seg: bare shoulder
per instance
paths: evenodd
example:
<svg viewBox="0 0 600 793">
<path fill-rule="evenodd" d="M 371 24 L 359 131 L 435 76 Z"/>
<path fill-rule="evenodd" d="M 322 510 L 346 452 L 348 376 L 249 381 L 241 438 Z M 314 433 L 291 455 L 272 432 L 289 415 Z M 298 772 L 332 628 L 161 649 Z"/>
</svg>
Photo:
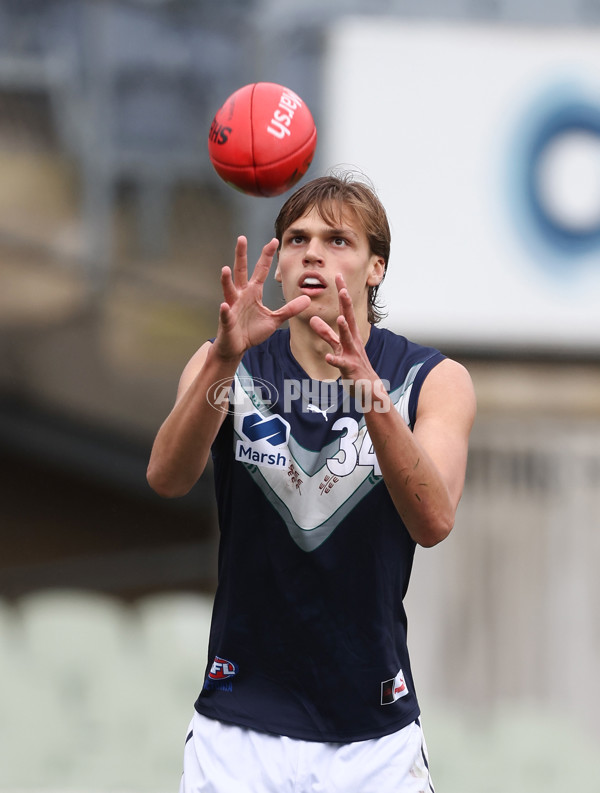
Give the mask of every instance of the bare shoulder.
<svg viewBox="0 0 600 793">
<path fill-rule="evenodd" d="M 444 415 L 453 414 L 460 414 L 468 425 L 473 422 L 476 410 L 476 399 L 472 379 L 466 367 L 452 359 L 446 358 L 433 368 L 427 376 L 422 386 L 419 400 L 418 415 L 429 414 L 433 412 Z"/>
<path fill-rule="evenodd" d="M 208 353 L 212 346 L 212 342 L 207 341 L 195 352 L 186 365 L 179 380 L 177 395 L 177 402 L 182 397 L 198 374 L 203 368 L 207 358 Z"/>
</svg>

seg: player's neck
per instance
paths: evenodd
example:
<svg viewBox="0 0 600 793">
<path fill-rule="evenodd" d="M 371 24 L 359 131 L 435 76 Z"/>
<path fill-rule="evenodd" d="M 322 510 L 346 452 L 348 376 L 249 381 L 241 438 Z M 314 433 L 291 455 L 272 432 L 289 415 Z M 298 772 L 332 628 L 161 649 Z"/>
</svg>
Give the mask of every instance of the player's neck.
<svg viewBox="0 0 600 793">
<path fill-rule="evenodd" d="M 337 380 L 340 376 L 340 370 L 326 362 L 325 355 L 332 352 L 330 345 L 314 332 L 308 323 L 292 319 L 289 323 L 290 329 L 290 347 L 292 354 L 298 363 L 312 379 L 325 381 L 330 380 Z M 362 333 L 363 343 L 367 342 L 370 332 L 371 326 L 369 322 Z M 334 330 L 338 332 L 337 326 Z"/>
</svg>

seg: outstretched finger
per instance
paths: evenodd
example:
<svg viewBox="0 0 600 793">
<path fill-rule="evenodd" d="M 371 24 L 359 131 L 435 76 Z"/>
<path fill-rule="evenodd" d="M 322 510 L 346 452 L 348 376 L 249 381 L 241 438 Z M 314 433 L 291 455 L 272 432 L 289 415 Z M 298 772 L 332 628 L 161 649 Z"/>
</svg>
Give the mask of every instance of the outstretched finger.
<svg viewBox="0 0 600 793">
<path fill-rule="evenodd" d="M 247 254 L 247 239 L 243 236 L 239 236 L 236 243 L 235 252 L 233 274 L 233 279 L 236 287 L 241 288 L 245 287 L 248 281 Z"/>
<path fill-rule="evenodd" d="M 302 295 L 295 298 L 277 310 L 273 312 L 273 316 L 281 323 L 282 323 L 299 314 L 309 306 L 311 301 L 309 295 Z"/>
<path fill-rule="evenodd" d="M 341 276 L 339 276 L 339 283 L 336 277 L 336 282 L 339 290 L 338 295 L 341 313 L 347 321 L 350 332 L 353 336 L 360 335 L 360 334 L 354 310 L 353 302 Z"/>
<path fill-rule="evenodd" d="M 226 266 L 222 268 L 221 275 L 221 284 L 224 298 L 227 303 L 231 305 L 234 303 L 237 297 L 237 290 L 233 280 L 232 272 L 230 267 Z"/>
<path fill-rule="evenodd" d="M 274 238 L 263 247 L 261 254 L 254 269 L 252 279 L 260 284 L 264 284 L 267 277 L 279 245 L 277 238 Z"/>
<path fill-rule="evenodd" d="M 317 316 L 312 316 L 309 323 L 313 331 L 316 333 L 331 346 L 332 350 L 337 351 L 340 349 L 340 338 L 322 318 Z"/>
<path fill-rule="evenodd" d="M 354 334 L 352 332 L 350 324 L 344 315 L 340 315 L 337 320 L 340 341 L 342 348 L 346 351 L 353 351 L 356 347 Z"/>
<path fill-rule="evenodd" d="M 220 325 L 224 328 L 228 328 L 231 324 L 231 308 L 229 304 L 225 302 L 220 304 L 219 311 L 219 321 Z"/>
</svg>

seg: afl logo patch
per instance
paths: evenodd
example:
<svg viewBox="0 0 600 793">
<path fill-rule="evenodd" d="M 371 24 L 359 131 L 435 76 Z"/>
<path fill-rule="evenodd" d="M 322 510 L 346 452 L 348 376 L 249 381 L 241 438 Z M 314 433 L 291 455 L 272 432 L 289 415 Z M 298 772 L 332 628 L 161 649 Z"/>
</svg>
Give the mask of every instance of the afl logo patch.
<svg viewBox="0 0 600 793">
<path fill-rule="evenodd" d="M 211 667 L 208 677 L 212 680 L 219 681 L 229 679 L 237 674 L 238 668 L 236 664 L 220 657 L 216 656 Z"/>
<path fill-rule="evenodd" d="M 208 692 L 212 691 L 229 692 L 233 691 L 233 680 L 238 671 L 238 666 L 234 663 L 216 655 L 204 683 L 203 690 Z"/>
</svg>

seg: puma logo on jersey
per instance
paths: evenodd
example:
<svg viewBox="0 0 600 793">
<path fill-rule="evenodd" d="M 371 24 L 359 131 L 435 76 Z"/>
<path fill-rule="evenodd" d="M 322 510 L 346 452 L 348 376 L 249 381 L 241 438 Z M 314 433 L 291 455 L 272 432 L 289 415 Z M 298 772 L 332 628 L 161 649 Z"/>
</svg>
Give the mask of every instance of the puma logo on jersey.
<svg viewBox="0 0 600 793">
<path fill-rule="evenodd" d="M 327 413 L 332 410 L 337 406 L 335 404 L 331 405 L 327 408 L 323 409 L 319 407 L 313 403 L 309 403 L 306 408 L 308 412 L 318 412 L 324 417 L 325 421 L 328 421 Z"/>
<path fill-rule="evenodd" d="M 395 678 L 381 682 L 381 705 L 386 705 L 391 704 L 409 693 L 402 670 L 399 671 Z"/>
</svg>

